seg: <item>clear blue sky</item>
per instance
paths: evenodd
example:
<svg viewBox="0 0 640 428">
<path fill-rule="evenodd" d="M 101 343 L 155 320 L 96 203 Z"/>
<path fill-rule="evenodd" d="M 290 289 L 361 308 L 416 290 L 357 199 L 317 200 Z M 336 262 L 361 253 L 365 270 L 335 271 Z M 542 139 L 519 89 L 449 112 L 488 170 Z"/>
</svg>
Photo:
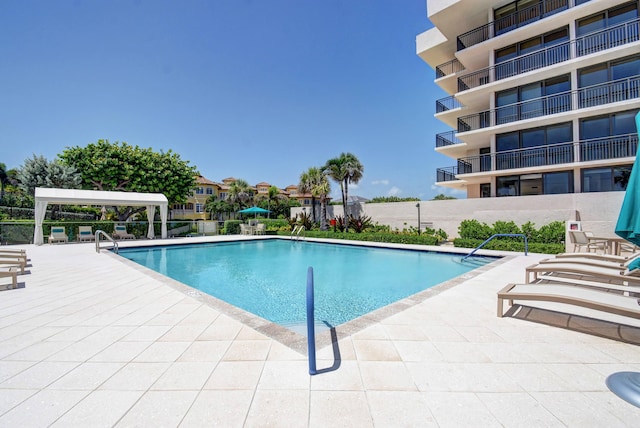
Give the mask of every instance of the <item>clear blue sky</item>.
<svg viewBox="0 0 640 428">
<path fill-rule="evenodd" d="M 0 160 L 10 168 L 20 167 L 33 153 L 53 160 L 65 147 L 80 146 L 103 139 L 178 153 L 214 182 L 233 175 L 254 184 L 264 181 L 282 188 L 297 183 L 302 172 L 344 152 L 353 152 L 365 166 L 364 178 L 350 193 L 366 197 L 389 196 L 431 198 L 448 190 L 434 187 L 436 167 L 453 165 L 454 161 L 434 153 L 435 133 L 448 130 L 433 117 L 436 99 L 446 95 L 433 84 L 434 71 L 415 55 L 415 36 L 432 26 L 426 17 L 426 0 L 1 0 L 0 13 Z M 332 194 L 339 195 L 337 184 Z"/>
</svg>

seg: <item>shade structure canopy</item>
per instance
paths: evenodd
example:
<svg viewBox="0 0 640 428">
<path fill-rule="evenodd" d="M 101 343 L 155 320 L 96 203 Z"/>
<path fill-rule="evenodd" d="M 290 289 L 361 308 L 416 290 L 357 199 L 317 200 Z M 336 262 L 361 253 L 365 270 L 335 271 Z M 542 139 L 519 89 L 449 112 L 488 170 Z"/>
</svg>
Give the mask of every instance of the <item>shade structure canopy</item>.
<svg viewBox="0 0 640 428">
<path fill-rule="evenodd" d="M 619 236 L 631 242 L 636 245 L 640 246 L 640 164 L 637 153 L 636 158 L 627 185 L 625 195 L 615 229 L 615 233 Z M 635 116 L 636 126 L 636 131 L 640 134 L 640 112 Z"/>
<path fill-rule="evenodd" d="M 50 188 L 35 188 L 35 220 L 34 245 L 42 245 L 44 241 L 42 226 L 46 212 L 47 204 L 107 205 L 112 206 L 146 206 L 149 225 L 147 237 L 154 238 L 153 223 L 154 207 L 159 206 L 162 224 L 161 231 L 162 238 L 167 238 L 168 201 L 165 195 L 158 193 L 145 193 L 87 190 Z"/>
<path fill-rule="evenodd" d="M 249 214 L 253 213 L 257 216 L 258 213 L 265 214 L 263 213 L 268 213 L 271 211 L 257 206 L 252 206 L 252 207 L 241 210 L 238 212 L 245 214 Z"/>
</svg>

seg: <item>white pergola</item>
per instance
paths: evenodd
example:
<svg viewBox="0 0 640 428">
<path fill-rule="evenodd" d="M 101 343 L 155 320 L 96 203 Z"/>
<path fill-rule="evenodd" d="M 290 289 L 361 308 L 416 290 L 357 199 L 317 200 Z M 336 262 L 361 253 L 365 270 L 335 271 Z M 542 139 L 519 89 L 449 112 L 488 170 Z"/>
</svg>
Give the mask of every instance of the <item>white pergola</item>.
<svg viewBox="0 0 640 428">
<path fill-rule="evenodd" d="M 35 188 L 35 222 L 34 245 L 42 245 L 44 241 L 42 226 L 48 204 L 100 205 L 117 206 L 145 206 L 147 210 L 147 216 L 149 224 L 147 238 L 154 238 L 153 219 L 156 205 L 159 207 L 161 220 L 161 238 L 167 238 L 168 201 L 165 195 L 158 193 L 143 193 L 87 190 L 48 188 Z"/>
</svg>

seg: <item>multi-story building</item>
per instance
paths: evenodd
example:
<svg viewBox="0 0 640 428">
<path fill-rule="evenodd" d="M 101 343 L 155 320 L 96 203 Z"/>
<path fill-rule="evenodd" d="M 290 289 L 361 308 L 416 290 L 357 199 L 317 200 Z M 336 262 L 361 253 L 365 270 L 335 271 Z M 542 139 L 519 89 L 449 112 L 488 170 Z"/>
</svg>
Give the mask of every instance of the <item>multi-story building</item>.
<svg viewBox="0 0 640 428">
<path fill-rule="evenodd" d="M 435 83 L 451 96 L 437 100 L 435 117 L 452 129 L 436 134 L 436 151 L 454 160 L 454 165 L 437 169 L 437 185 L 466 189 L 468 198 L 597 192 L 624 190 L 636 154 L 638 141 L 634 118 L 640 107 L 640 52 L 638 0 L 427 0 L 428 17 L 435 27 L 417 36 L 417 54 L 436 71 Z"/>
</svg>

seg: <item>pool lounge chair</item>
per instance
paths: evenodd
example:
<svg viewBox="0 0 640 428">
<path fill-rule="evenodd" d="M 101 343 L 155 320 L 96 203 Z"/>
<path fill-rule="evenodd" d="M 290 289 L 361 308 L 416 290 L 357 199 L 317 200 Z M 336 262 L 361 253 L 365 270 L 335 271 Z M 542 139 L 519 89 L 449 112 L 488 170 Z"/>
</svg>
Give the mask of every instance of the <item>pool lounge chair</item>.
<svg viewBox="0 0 640 428">
<path fill-rule="evenodd" d="M 135 235 L 132 234 L 127 232 L 127 229 L 125 225 L 116 225 L 114 226 L 114 230 L 113 237 L 116 239 L 136 239 Z"/>
<path fill-rule="evenodd" d="M 52 227 L 51 228 L 51 232 L 49 237 L 48 238 L 48 243 L 51 244 L 62 242 L 67 243 L 68 241 L 68 236 L 67 236 L 65 231 L 65 227 L 59 226 L 54 226 Z"/>
<path fill-rule="evenodd" d="M 90 226 L 78 226 L 78 233 L 77 240 L 80 242 L 88 242 L 95 241 L 95 236 L 92 231 L 92 227 Z"/>
<path fill-rule="evenodd" d="M 503 317 L 503 303 L 506 299 L 512 306 L 514 301 L 543 301 L 560 303 L 584 307 L 625 316 L 636 318 L 640 317 L 640 306 L 638 298 L 620 294 L 580 287 L 564 283 L 551 283 L 547 284 L 509 284 L 498 292 L 497 317 Z"/>
<path fill-rule="evenodd" d="M 24 273 L 24 272 L 26 265 L 26 260 L 14 259 L 1 259 L 0 257 L 0 268 L 4 268 L 4 269 L 13 267 L 19 269 L 20 269 L 20 273 Z"/>
<path fill-rule="evenodd" d="M 565 263 L 540 263 L 530 266 L 525 269 L 525 283 L 531 283 L 542 279 L 541 275 L 544 275 L 544 279 L 549 279 L 550 276 L 561 280 L 574 278 L 605 282 L 610 282 L 618 284 L 640 285 L 640 268 L 630 271 L 623 267 L 612 267 L 567 262 Z"/>
<path fill-rule="evenodd" d="M 6 288 L 13 288 L 13 289 L 17 288 L 17 280 L 18 268 L 16 267 L 0 267 L 0 278 L 11 278 L 11 287 L 6 286 L 8 287 Z"/>
<path fill-rule="evenodd" d="M 631 254 L 624 256 L 608 254 L 585 253 L 577 252 L 570 252 L 566 253 L 555 254 L 555 259 L 577 258 L 595 260 L 608 261 L 624 263 L 636 257 L 640 256 L 640 252 L 631 253 Z"/>
</svg>

